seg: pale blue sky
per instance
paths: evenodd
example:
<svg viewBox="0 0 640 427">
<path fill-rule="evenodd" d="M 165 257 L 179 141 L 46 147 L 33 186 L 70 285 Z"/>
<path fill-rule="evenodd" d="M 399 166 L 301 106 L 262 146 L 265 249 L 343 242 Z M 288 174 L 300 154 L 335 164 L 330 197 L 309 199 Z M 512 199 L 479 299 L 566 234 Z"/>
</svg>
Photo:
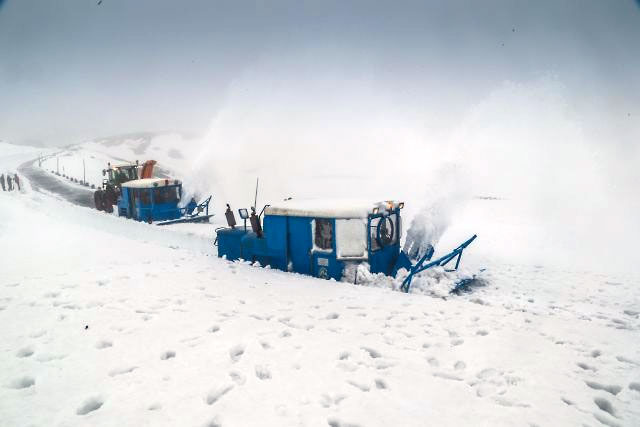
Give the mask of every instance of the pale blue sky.
<svg viewBox="0 0 640 427">
<path fill-rule="evenodd" d="M 313 83 L 305 74 L 332 74 L 332 82 L 342 75 L 370 80 L 376 88 L 401 102 L 411 114 L 426 114 L 437 122 L 435 111 L 443 110 L 442 122 L 472 107 L 505 82 L 525 83 L 541 78 L 552 78 L 566 88 L 567 103 L 588 122 L 596 118 L 617 129 L 629 129 L 629 117 L 640 117 L 640 9 L 634 0 L 604 1 L 386 1 L 224 1 L 104 0 L 100 6 L 94 0 L 5 0 L 0 7 L 0 138 L 17 142 L 69 143 L 92 137 L 133 131 L 171 129 L 203 133 L 225 101 L 229 87 L 247 74 L 275 69 L 284 85 L 298 78 Z M 305 65 L 288 68 L 276 64 L 298 61 Z M 637 132 L 621 135 L 621 141 L 630 141 Z"/>
</svg>

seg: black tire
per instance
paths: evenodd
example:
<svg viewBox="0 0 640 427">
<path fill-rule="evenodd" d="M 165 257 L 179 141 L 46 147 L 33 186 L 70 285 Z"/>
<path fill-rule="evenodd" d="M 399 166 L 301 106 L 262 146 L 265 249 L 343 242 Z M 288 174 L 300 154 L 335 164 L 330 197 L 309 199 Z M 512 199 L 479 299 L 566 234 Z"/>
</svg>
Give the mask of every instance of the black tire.
<svg viewBox="0 0 640 427">
<path fill-rule="evenodd" d="M 94 201 L 96 209 L 100 211 L 103 210 L 104 202 L 103 191 L 99 189 L 100 190 L 95 191 L 94 194 Z"/>
<path fill-rule="evenodd" d="M 105 198 L 108 203 L 112 205 L 116 204 L 117 200 L 117 196 L 116 191 L 112 186 L 108 186 L 105 190 Z"/>
</svg>

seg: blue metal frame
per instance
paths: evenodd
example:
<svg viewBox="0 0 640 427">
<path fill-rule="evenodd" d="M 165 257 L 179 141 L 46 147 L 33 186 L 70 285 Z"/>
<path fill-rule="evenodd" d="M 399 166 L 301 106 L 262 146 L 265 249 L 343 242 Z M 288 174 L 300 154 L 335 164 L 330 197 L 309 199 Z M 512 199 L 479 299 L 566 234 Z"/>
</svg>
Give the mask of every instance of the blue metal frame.
<svg viewBox="0 0 640 427">
<path fill-rule="evenodd" d="M 433 254 L 433 250 L 430 250 L 424 255 L 420 259 L 416 264 L 411 267 L 408 275 L 404 280 L 401 286 L 401 290 L 407 293 L 409 292 L 412 280 L 415 275 L 430 268 L 437 266 L 444 266 L 457 257 L 455 267 L 453 271 L 458 269 L 463 250 L 468 246 L 476 239 L 477 235 L 473 235 L 473 236 L 449 253 L 435 260 L 423 265 L 424 262 L 429 260 Z"/>
</svg>

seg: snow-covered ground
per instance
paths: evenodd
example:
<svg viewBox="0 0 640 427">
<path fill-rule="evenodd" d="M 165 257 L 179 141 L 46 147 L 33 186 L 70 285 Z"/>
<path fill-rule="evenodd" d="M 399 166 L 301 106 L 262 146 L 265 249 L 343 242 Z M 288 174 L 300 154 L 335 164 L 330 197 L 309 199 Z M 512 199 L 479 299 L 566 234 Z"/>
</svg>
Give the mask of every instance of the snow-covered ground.
<svg viewBox="0 0 640 427">
<path fill-rule="evenodd" d="M 462 260 L 469 269 L 486 267 L 482 288 L 445 299 L 322 280 L 220 260 L 212 244 L 215 224 L 160 227 L 125 220 L 63 201 L 25 186 L 24 192 L 0 193 L 0 421 L 7 426 L 38 425 L 337 426 L 581 425 L 636 426 L 640 421 L 640 278 L 632 270 L 604 273 L 596 266 L 589 270 L 550 256 L 535 257 L 544 246 L 545 236 L 536 241 L 530 236 L 545 231 L 523 221 L 511 200 L 474 199 L 465 205 L 441 239 L 443 251 L 468 236 L 470 223 L 484 231 Z M 39 152 L 32 150 L 18 153 L 0 146 L 0 167 L 13 169 Z M 104 158 L 133 158 L 109 151 Z M 533 247 L 522 248 L 518 241 L 534 242 Z M 221 202 L 215 200 L 218 217 L 222 212 Z"/>
</svg>

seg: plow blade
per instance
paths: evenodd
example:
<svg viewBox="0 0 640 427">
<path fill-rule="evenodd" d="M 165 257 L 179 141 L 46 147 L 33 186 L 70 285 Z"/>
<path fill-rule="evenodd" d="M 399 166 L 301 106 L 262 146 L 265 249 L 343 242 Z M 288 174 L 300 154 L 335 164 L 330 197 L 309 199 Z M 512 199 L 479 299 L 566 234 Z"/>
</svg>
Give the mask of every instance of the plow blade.
<svg viewBox="0 0 640 427">
<path fill-rule="evenodd" d="M 209 215 L 198 215 L 191 217 L 184 217 L 172 220 L 170 220 L 159 222 L 154 223 L 160 226 L 164 225 L 168 225 L 182 223 L 190 223 L 209 222 L 209 219 L 215 215 L 211 214 Z"/>
</svg>

